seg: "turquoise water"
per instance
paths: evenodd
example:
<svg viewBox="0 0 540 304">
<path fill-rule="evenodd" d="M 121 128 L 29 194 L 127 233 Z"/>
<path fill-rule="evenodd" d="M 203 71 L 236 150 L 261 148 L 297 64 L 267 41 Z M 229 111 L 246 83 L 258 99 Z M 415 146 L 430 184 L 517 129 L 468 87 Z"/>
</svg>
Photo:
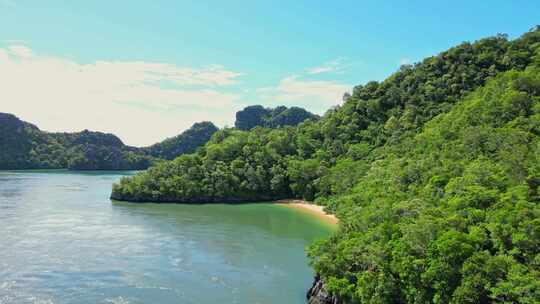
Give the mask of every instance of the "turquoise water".
<svg viewBox="0 0 540 304">
<path fill-rule="evenodd" d="M 226 205 L 176 205 L 136 204 L 112 202 L 108 199 L 112 183 L 127 173 L 117 172 L 100 173 L 96 172 L 39 171 L 0 172 L 0 303 L 268 303 L 305 303 L 305 292 L 310 285 L 313 274 L 307 264 L 304 248 L 314 240 L 328 236 L 332 228 L 305 214 L 286 207 L 266 204 Z"/>
</svg>

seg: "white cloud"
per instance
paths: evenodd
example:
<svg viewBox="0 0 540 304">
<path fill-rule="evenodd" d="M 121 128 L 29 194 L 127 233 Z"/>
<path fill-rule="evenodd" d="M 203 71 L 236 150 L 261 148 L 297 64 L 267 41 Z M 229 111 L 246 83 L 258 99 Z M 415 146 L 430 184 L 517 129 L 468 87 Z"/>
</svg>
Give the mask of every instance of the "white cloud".
<svg viewBox="0 0 540 304">
<path fill-rule="evenodd" d="M 350 65 L 344 63 L 345 59 L 343 58 L 338 58 L 333 60 L 332 60 L 325 63 L 320 66 L 314 67 L 307 69 L 307 73 L 312 75 L 326 73 L 338 72 L 343 70 Z"/>
<path fill-rule="evenodd" d="M 11 45 L 13 46 L 9 46 L 7 49 L 8 54 L 12 54 L 12 55 L 17 58 L 27 59 L 32 57 L 32 50 L 27 47 L 20 45 Z"/>
<path fill-rule="evenodd" d="M 89 64 L 84 64 L 65 58 L 38 55 L 26 46 L 15 45 L 0 49 L 0 111 L 13 113 L 45 130 L 52 131 L 78 131 L 85 128 L 118 134 L 129 145 L 146 145 L 177 134 L 197 121 L 210 120 L 220 125 L 231 124 L 236 110 L 241 107 L 238 102 L 240 95 L 226 92 L 223 87 L 236 83 L 240 73 L 230 71 L 219 65 L 214 65 L 198 69 L 178 66 L 173 64 L 137 61 L 99 61 Z"/>
<path fill-rule="evenodd" d="M 343 94 L 351 89 L 352 85 L 339 83 L 333 81 L 313 80 L 308 80 L 302 79 L 298 76 L 293 75 L 283 78 L 276 87 L 268 87 L 256 89 L 259 94 L 262 98 L 272 100 L 274 104 L 292 105 L 302 106 L 321 114 L 330 107 L 341 103 Z"/>
<path fill-rule="evenodd" d="M 321 114 L 330 107 L 341 103 L 343 94 L 351 89 L 352 85 L 326 80 L 307 79 L 325 72 L 322 68 L 308 70 L 304 74 L 284 77 L 277 83 L 269 87 L 255 89 L 230 87 L 239 82 L 241 73 L 229 70 L 219 64 L 201 68 L 183 67 L 168 63 L 137 61 L 98 61 L 91 63 L 82 63 L 63 57 L 43 55 L 21 44 L 0 48 L 0 112 L 12 113 L 46 131 L 78 131 L 85 129 L 114 133 L 127 144 L 139 146 L 148 145 L 179 133 L 198 121 L 209 120 L 220 126 L 233 125 L 234 113 L 246 105 L 245 101 L 270 105 L 300 106 Z M 326 72 L 340 70 L 343 62 L 339 60 L 328 63 Z"/>
<path fill-rule="evenodd" d="M 407 65 L 412 63 L 412 60 L 410 58 L 404 57 L 405 58 L 401 58 L 399 61 L 399 65 L 401 66 L 402 65 Z"/>
</svg>

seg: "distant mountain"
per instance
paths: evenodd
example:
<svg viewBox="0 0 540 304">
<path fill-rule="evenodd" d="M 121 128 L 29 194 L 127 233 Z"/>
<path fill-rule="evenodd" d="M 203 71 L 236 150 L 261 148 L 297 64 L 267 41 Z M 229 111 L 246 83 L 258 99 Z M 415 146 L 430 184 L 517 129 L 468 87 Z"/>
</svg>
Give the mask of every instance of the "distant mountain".
<svg viewBox="0 0 540 304">
<path fill-rule="evenodd" d="M 115 135 L 85 130 L 84 131 L 65 135 L 72 136 L 73 140 L 64 142 L 67 149 L 67 168 L 74 170 L 137 170 L 146 169 L 153 161 L 152 157 L 148 156 L 139 148 L 127 146 Z"/>
<path fill-rule="evenodd" d="M 0 169 L 40 169 L 67 168 L 75 170 L 136 170 L 145 169 L 158 159 L 171 159 L 184 153 L 194 152 L 198 147 L 206 143 L 217 129 L 212 123 L 208 122 L 197 123 L 180 135 L 165 140 L 149 147 L 139 148 L 125 145 L 116 135 L 85 130 L 81 132 L 71 133 L 54 133 L 42 131 L 34 125 L 21 120 L 14 115 L 0 112 Z"/>
<path fill-rule="evenodd" d="M 275 108 L 266 108 L 260 105 L 252 105 L 254 106 L 249 106 L 236 113 L 235 128 L 242 130 L 250 130 L 253 128 L 258 126 L 270 128 L 275 128 L 283 126 L 294 126 L 308 119 L 314 120 L 318 120 L 319 116 L 309 112 L 302 108 L 296 107 L 292 107 L 288 108 L 284 106 L 279 106 Z"/>
<path fill-rule="evenodd" d="M 0 169 L 52 169 L 67 168 L 73 170 L 139 170 L 148 168 L 151 164 L 160 159 L 171 160 L 181 155 L 194 152 L 209 141 L 212 135 L 219 130 L 213 123 L 208 121 L 196 123 L 183 133 L 147 147 L 134 147 L 126 145 L 116 135 L 86 130 L 74 133 L 48 132 L 40 130 L 37 126 L 21 120 L 13 114 L 5 113 L 0 113 Z M 295 107 L 288 108 L 283 106 L 272 109 L 259 106 L 250 106 L 237 113 L 235 125 L 238 129 L 247 130 L 257 126 L 273 128 L 289 125 L 295 125 L 307 119 L 317 120 L 319 117 L 301 108 Z"/>
<path fill-rule="evenodd" d="M 180 155 L 193 152 L 199 147 L 205 144 L 218 129 L 212 122 L 205 121 L 203 122 L 196 123 L 189 129 L 177 136 L 165 139 L 164 141 L 143 149 L 146 153 L 154 157 L 170 160 L 175 158 Z"/>
<path fill-rule="evenodd" d="M 32 144 L 33 134 L 39 132 L 39 129 L 33 125 L 22 121 L 12 114 L 0 113 L 0 145 L 1 149 L 0 158 L 0 167 L 7 168 L 25 168 L 30 166 L 30 152 L 32 148 Z"/>
</svg>

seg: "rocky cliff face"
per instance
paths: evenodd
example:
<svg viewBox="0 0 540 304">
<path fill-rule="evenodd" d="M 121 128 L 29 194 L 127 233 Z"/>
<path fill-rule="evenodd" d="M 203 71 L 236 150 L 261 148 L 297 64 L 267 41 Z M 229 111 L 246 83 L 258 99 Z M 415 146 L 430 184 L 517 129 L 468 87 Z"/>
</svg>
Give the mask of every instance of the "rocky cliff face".
<svg viewBox="0 0 540 304">
<path fill-rule="evenodd" d="M 342 301 L 336 296 L 330 294 L 326 289 L 323 280 L 317 275 L 312 286 L 308 291 L 307 295 L 308 303 L 311 304 L 342 304 Z"/>
</svg>

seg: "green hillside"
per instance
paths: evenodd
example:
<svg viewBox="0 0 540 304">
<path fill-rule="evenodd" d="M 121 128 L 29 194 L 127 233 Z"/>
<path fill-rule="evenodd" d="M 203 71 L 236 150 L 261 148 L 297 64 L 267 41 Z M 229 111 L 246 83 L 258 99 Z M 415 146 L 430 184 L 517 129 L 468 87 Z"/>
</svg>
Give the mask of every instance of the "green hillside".
<svg viewBox="0 0 540 304">
<path fill-rule="evenodd" d="M 179 135 L 165 140 L 143 149 L 147 153 L 153 157 L 171 160 L 180 155 L 194 152 L 199 147 L 207 143 L 213 134 L 219 130 L 212 122 L 200 122 L 192 125 L 190 128 Z"/>
<path fill-rule="evenodd" d="M 270 128 L 274 128 L 286 126 L 295 126 L 304 121 L 309 119 L 314 121 L 320 118 L 316 115 L 311 113 L 300 107 L 292 107 L 288 108 L 284 106 L 280 106 L 275 108 L 265 108 L 259 105 L 252 105 L 254 106 L 249 106 L 236 113 L 235 128 L 242 130 L 250 130 L 258 126 Z"/>
<path fill-rule="evenodd" d="M 341 231 L 331 239 L 312 246 L 310 252 L 315 269 L 322 275 L 330 291 L 353 303 L 490 303 L 494 302 L 515 303 L 537 303 L 540 299 L 540 197 L 538 191 L 540 183 L 540 69 L 531 67 L 524 72 L 510 71 L 499 76 L 455 106 L 449 113 L 440 115 L 428 123 L 421 133 L 396 145 L 386 147 L 378 156 L 346 195 L 333 198 L 332 203 L 341 221 Z"/>
<path fill-rule="evenodd" d="M 287 127 L 275 130 L 257 127 L 249 131 L 230 129 L 221 130 L 198 152 L 161 163 L 138 175 L 123 179 L 113 187 L 112 197 L 119 200 L 177 202 L 230 202 L 263 200 L 291 197 L 315 200 L 337 214 L 341 221 L 339 231 L 330 239 L 316 244 L 308 250 L 313 264 L 331 292 L 347 303 L 537 303 L 540 299 L 540 232 L 538 187 L 540 183 L 540 73 L 540 27 L 511 42 L 503 35 L 462 44 L 412 66 L 405 66 L 382 82 L 371 82 L 356 87 L 342 106 L 329 111 L 318 121 L 306 121 L 296 127 Z"/>
<path fill-rule="evenodd" d="M 248 132 L 232 129 L 228 129 L 217 132 L 205 148 L 193 155 L 185 156 L 168 163 L 161 164 L 131 179 L 125 179 L 114 188 L 113 196 L 119 199 L 133 200 L 188 201 L 208 199 L 215 201 L 261 200 L 270 197 L 291 196 L 310 200 L 338 195 L 348 191 L 385 145 L 393 145 L 416 134 L 425 123 L 437 115 L 448 111 L 461 98 L 501 72 L 514 69 L 522 70 L 532 62 L 540 35 L 538 31 L 532 31 L 513 41 L 509 41 L 502 35 L 460 45 L 413 66 L 404 66 L 397 72 L 381 83 L 373 82 L 355 87 L 352 94 L 341 107 L 331 110 L 318 121 L 307 120 L 296 127 L 285 127 L 280 129 L 256 128 Z"/>
<path fill-rule="evenodd" d="M 218 129 L 212 122 L 202 122 L 196 123 L 180 134 L 150 146 L 142 148 L 127 146 L 115 135 L 85 130 L 81 132 L 71 133 L 53 133 L 41 131 L 38 127 L 23 121 L 11 114 L 0 113 L 0 152 L 0 169 L 40 169 L 67 168 L 75 170 L 138 170 L 145 169 L 158 160 L 171 160 L 181 155 L 194 152 L 200 147 L 206 144 Z M 303 109 L 295 107 L 278 107 L 274 109 L 267 109 L 260 106 L 249 106 L 237 113 L 236 125 L 241 126 L 249 123 L 251 127 L 262 126 L 273 128 L 279 128 L 285 126 L 295 126 L 307 119 L 316 120 L 317 116 Z M 259 116 L 252 115 L 254 109 L 259 110 Z M 254 116 L 258 118 L 253 122 Z"/>
<path fill-rule="evenodd" d="M 11 114 L 0 113 L 0 165 L 0 169 L 50 169 L 67 168 L 75 170 L 136 170 L 145 169 L 157 160 L 173 158 L 184 153 L 194 152 L 198 147 L 205 144 L 217 129 L 212 123 L 206 122 L 194 124 L 191 128 L 176 137 L 168 139 L 162 142 L 146 148 L 141 148 L 126 146 L 116 135 L 85 130 L 81 132 L 71 133 L 53 133 L 42 131 L 34 125 L 23 121 Z"/>
</svg>

